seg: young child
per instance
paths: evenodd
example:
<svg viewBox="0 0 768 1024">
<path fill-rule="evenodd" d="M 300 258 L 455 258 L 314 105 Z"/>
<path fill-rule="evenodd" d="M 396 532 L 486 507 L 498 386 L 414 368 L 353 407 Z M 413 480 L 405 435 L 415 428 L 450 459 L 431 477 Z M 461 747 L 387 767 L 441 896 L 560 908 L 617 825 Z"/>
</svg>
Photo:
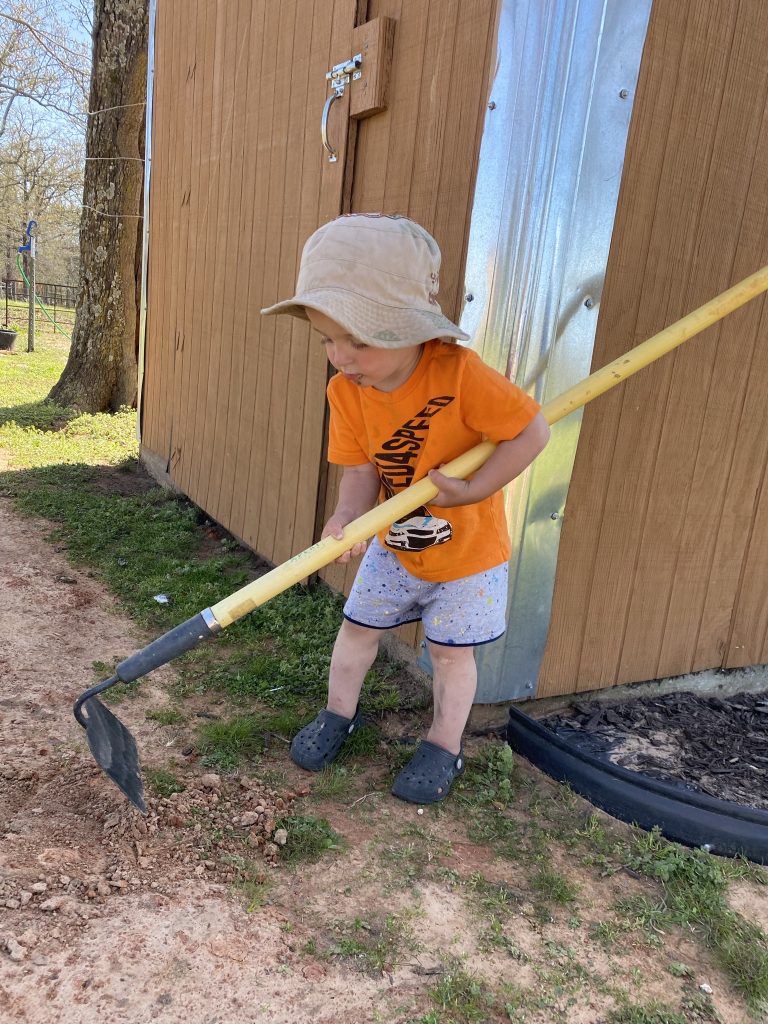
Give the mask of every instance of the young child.
<svg viewBox="0 0 768 1024">
<path fill-rule="evenodd" d="M 309 320 L 320 334 L 330 362 L 338 372 L 327 387 L 330 406 L 329 461 L 344 466 L 337 505 L 321 535 L 342 538 L 345 526 L 378 503 L 428 475 L 439 491 L 431 503 L 372 539 L 357 573 L 332 654 L 327 708 L 293 738 L 291 758 L 306 770 L 317 771 L 330 764 L 361 721 L 358 703 L 363 680 L 376 657 L 381 631 L 421 619 L 432 660 L 434 713 L 430 730 L 391 789 L 401 799 L 421 804 L 441 801 L 465 766 L 461 740 L 477 687 L 474 647 L 495 640 L 505 631 L 509 537 L 501 488 L 524 470 L 546 445 L 550 431 L 537 403 L 455 340 L 469 338 L 443 315 L 437 302 L 441 253 L 433 237 L 415 222 L 398 216 L 354 214 L 324 225 L 309 238 L 303 251 L 295 296 L 261 311 L 266 314 L 286 313 Z M 438 468 L 485 439 L 498 444 L 490 459 L 468 480 L 448 478 Z M 361 555 L 367 545 L 357 544 L 338 561 Z"/>
</svg>

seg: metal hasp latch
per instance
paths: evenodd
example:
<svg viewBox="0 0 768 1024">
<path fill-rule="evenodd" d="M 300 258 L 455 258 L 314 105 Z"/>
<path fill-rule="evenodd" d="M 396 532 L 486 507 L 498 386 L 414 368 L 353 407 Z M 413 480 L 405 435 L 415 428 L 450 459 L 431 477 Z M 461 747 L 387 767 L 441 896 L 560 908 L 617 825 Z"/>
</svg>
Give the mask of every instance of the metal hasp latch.
<svg viewBox="0 0 768 1024">
<path fill-rule="evenodd" d="M 325 103 L 322 115 L 321 128 L 322 143 L 329 155 L 328 162 L 336 162 L 339 157 L 330 143 L 328 137 L 328 120 L 331 107 L 335 100 L 343 96 L 346 85 L 350 82 L 350 75 L 353 81 L 361 77 L 360 68 L 362 64 L 362 54 L 358 53 L 350 59 L 334 66 L 326 75 L 326 79 L 331 83 L 332 90 Z"/>
</svg>

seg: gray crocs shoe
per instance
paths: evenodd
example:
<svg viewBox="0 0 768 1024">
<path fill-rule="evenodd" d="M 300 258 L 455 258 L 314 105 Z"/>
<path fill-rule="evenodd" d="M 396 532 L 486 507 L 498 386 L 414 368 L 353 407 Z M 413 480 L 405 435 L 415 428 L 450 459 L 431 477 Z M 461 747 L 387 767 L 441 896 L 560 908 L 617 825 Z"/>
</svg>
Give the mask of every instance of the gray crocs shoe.
<svg viewBox="0 0 768 1024">
<path fill-rule="evenodd" d="M 403 800 L 419 804 L 426 804 L 438 802 L 447 796 L 454 779 L 463 773 L 465 766 L 463 750 L 456 755 L 426 740 L 422 740 L 410 762 L 403 768 L 396 778 L 391 791 L 393 795 Z"/>
<path fill-rule="evenodd" d="M 295 763 L 306 770 L 316 772 L 333 762 L 348 737 L 362 725 L 362 717 L 358 707 L 352 719 L 345 718 L 337 714 L 325 709 L 311 722 L 296 734 L 290 746 L 290 756 Z"/>
</svg>

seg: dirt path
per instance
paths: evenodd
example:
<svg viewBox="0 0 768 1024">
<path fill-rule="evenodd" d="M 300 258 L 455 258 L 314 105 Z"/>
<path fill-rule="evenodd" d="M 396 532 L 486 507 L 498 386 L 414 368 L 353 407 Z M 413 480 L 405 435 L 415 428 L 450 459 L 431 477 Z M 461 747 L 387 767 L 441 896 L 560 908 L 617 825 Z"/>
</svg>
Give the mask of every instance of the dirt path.
<svg viewBox="0 0 768 1024">
<path fill-rule="evenodd" d="M 572 971 L 574 954 L 589 963 L 591 982 L 574 975 L 568 997 L 516 1020 L 598 1022 L 613 1003 L 608 986 L 644 982 L 638 996 L 672 1001 L 680 995 L 681 980 L 663 972 L 670 955 L 690 965 L 696 980 L 713 985 L 723 1024 L 738 1024 L 747 1018 L 699 948 L 683 938 L 661 958 L 652 948 L 624 940 L 618 959 L 587 942 L 588 926 L 601 922 L 604 907 L 637 884 L 622 875 L 597 881 L 580 868 L 582 929 L 578 934 L 564 920 L 538 921 L 529 901 L 524 867 L 496 860 L 488 847 L 472 844 L 448 816 L 427 821 L 417 811 L 373 790 L 348 808 L 337 802 L 322 809 L 349 844 L 347 852 L 295 873 L 275 867 L 274 817 L 306 792 L 306 781 L 281 761 L 281 789 L 271 789 L 258 778 L 218 779 L 190 761 L 187 737 L 147 721 L 145 711 L 168 700 L 161 683 L 174 677 L 170 666 L 143 684 L 139 696 L 121 703 L 119 714 L 136 736 L 145 766 L 175 760 L 187 783 L 186 792 L 167 800 L 152 799 L 145 819 L 132 810 L 96 767 L 70 711 L 74 698 L 94 680 L 92 661 L 124 656 L 145 642 L 96 580 L 72 566 L 45 538 L 46 524 L 18 518 L 7 499 L 0 498 L 0 597 L 2 612 L 0 663 L 0 1020 L 36 1024 L 183 1022 L 187 1024 L 324 1024 L 416 1021 L 432 1008 L 429 996 L 446 952 L 460 959 L 467 971 L 529 987 L 540 984 L 544 967 Z M 393 913 L 410 922 L 410 938 L 379 974 L 357 970 L 350 960 L 321 955 L 338 941 L 340 921 L 384 921 Z M 514 934 L 515 949 L 483 946 L 477 938 L 487 926 L 468 905 L 454 883 L 479 871 L 488 883 L 503 883 L 521 894 Z M 227 836 L 234 824 L 248 829 L 264 869 L 256 881 L 271 882 L 270 899 L 250 913 L 236 891 Z M 448 881 L 409 880 L 408 833 L 433 829 L 434 852 Z M 509 1020 L 507 1012 L 492 1012 L 487 1020 Z M 192 816 L 198 825 L 180 828 Z"/>
<path fill-rule="evenodd" d="M 320 996 L 315 985 L 319 969 L 301 962 L 286 915 L 271 906 L 249 915 L 224 881 L 211 882 L 191 851 L 183 852 L 164 834 L 170 813 L 152 800 L 147 823 L 134 813 L 93 763 L 71 709 L 74 698 L 93 681 L 92 660 L 130 652 L 144 642 L 99 584 L 69 563 L 44 540 L 45 524 L 17 518 L 6 499 L 0 499 L 0 594 L 3 628 L 0 638 L 0 808 L 0 936 L 0 1019 L 50 1023 L 131 1021 L 240 1022 L 310 1022 L 369 1019 L 381 984 L 360 977 Z M 144 758 L 151 762 L 159 737 L 141 714 L 153 693 L 147 692 L 120 713 L 135 733 Z M 229 801 L 228 814 L 235 816 L 267 793 L 252 779 L 242 798 Z M 198 792 L 199 801 L 211 811 L 226 784 L 213 778 L 213 785 Z"/>
</svg>

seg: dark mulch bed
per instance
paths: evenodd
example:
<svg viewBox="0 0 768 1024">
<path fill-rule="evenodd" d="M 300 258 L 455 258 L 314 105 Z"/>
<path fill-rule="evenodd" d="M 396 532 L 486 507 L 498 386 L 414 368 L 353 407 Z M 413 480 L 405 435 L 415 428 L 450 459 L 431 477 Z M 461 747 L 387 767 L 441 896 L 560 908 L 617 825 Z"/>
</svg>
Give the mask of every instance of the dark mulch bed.
<svg viewBox="0 0 768 1024">
<path fill-rule="evenodd" d="M 741 693 L 725 699 L 685 692 L 621 702 L 576 702 L 563 712 L 542 719 L 542 723 L 562 738 L 582 750 L 632 770 L 719 798 L 768 810 L 768 694 Z"/>
</svg>

